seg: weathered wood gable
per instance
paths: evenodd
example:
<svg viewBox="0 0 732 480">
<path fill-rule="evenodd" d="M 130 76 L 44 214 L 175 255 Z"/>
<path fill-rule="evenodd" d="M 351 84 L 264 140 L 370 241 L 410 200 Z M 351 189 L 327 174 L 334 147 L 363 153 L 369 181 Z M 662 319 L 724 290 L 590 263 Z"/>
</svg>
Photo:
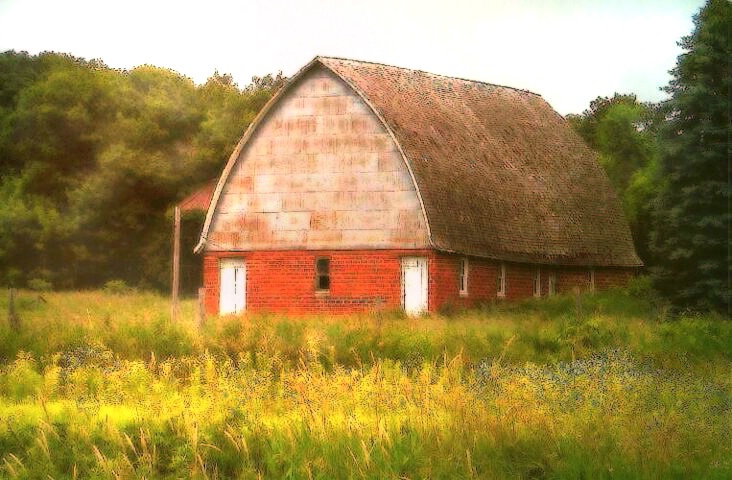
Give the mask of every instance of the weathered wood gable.
<svg viewBox="0 0 732 480">
<path fill-rule="evenodd" d="M 228 251 L 298 249 L 408 248 L 420 248 L 429 246 L 427 229 L 422 208 L 413 181 L 397 146 L 377 116 L 348 85 L 325 68 L 317 67 L 311 69 L 282 95 L 256 126 L 240 153 L 223 187 L 213 215 L 206 245 L 207 251 Z"/>
</svg>

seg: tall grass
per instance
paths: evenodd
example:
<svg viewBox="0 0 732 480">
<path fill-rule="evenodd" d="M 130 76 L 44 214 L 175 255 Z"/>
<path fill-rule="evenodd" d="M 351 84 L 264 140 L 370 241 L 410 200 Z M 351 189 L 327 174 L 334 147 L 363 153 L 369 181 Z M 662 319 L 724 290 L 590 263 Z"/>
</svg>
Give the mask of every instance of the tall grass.
<svg viewBox="0 0 732 480">
<path fill-rule="evenodd" d="M 395 313 L 333 317 L 319 316 L 292 318 L 275 315 L 251 315 L 243 317 L 212 317 L 200 329 L 195 320 L 193 300 L 183 301 L 180 323 L 170 323 L 168 299 L 148 293 L 108 294 L 96 292 L 46 293 L 42 302 L 35 293 L 21 292 L 17 307 L 22 320 L 21 332 L 14 332 L 6 322 L 0 322 L 0 360 L 11 360 L 22 350 L 37 358 L 86 346 L 105 346 L 122 359 L 148 360 L 152 356 L 158 359 L 209 352 L 236 358 L 239 353 L 247 352 L 255 358 L 259 351 L 277 351 L 289 366 L 297 365 L 301 351 L 314 341 L 323 347 L 319 357 L 325 365 L 359 366 L 381 357 L 416 364 L 459 354 L 472 363 L 498 355 L 507 341 L 512 338 L 511 348 L 504 352 L 504 361 L 547 363 L 582 358 L 598 350 L 622 348 L 635 354 L 682 367 L 689 362 L 701 363 L 718 358 L 732 360 L 732 323 L 710 316 L 691 316 L 669 321 L 660 317 L 649 303 L 619 291 L 582 296 L 580 310 L 574 297 L 559 296 L 548 299 L 488 305 L 481 309 L 409 319 Z M 7 311 L 7 297 L 1 297 L 0 312 Z"/>
<path fill-rule="evenodd" d="M 0 478 L 682 478 L 728 478 L 732 477 L 730 322 L 708 317 L 691 317 L 671 322 L 658 317 L 650 305 L 618 291 L 581 299 L 581 310 L 573 297 L 491 306 L 478 310 L 408 320 L 397 315 L 289 318 L 274 315 L 211 319 L 199 330 L 193 319 L 193 302 L 183 304 L 183 321 L 173 326 L 167 319 L 168 304 L 165 298 L 147 294 L 108 295 L 98 292 L 44 294 L 45 302 L 25 291 L 20 296 L 21 332 L 0 328 Z"/>
</svg>

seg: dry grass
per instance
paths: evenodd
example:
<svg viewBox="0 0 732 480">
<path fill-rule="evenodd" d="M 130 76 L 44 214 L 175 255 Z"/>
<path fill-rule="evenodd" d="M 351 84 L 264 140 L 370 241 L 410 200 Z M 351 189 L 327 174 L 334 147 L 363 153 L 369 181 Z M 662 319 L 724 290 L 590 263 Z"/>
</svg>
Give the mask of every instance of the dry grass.
<svg viewBox="0 0 732 480">
<path fill-rule="evenodd" d="M 185 303 L 182 323 L 169 325 L 166 299 L 151 294 L 59 293 L 44 295 L 47 303 L 38 302 L 34 294 L 23 292 L 18 306 L 24 325 L 19 335 L 0 327 L 2 347 L 0 374 L 0 477 L 30 478 L 729 478 L 732 474 L 730 371 L 730 323 L 715 318 L 689 318 L 674 322 L 658 321 L 649 306 L 617 292 L 587 299 L 585 316 L 577 319 L 571 298 L 416 319 L 387 316 L 291 319 L 274 316 L 211 319 L 200 331 L 193 320 L 193 302 Z"/>
</svg>

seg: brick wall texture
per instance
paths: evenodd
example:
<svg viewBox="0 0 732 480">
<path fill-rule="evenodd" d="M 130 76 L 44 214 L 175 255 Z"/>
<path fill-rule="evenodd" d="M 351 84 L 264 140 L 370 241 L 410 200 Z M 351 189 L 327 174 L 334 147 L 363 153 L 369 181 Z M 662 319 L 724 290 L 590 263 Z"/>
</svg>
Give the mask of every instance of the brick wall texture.
<svg viewBox="0 0 732 480">
<path fill-rule="evenodd" d="M 204 257 L 205 308 L 209 314 L 217 314 L 219 307 L 219 258 L 242 257 L 246 264 L 246 306 L 248 312 L 279 312 L 291 314 L 335 313 L 343 314 L 381 309 L 397 309 L 401 307 L 401 257 L 422 256 L 428 258 L 429 286 L 429 310 L 433 312 L 445 307 L 469 307 L 479 303 L 501 300 L 497 297 L 497 286 L 501 263 L 468 256 L 468 295 L 461 295 L 459 291 L 460 260 L 466 257 L 425 249 L 417 250 L 373 249 L 369 250 L 301 250 L 234 252 L 207 252 Z M 530 298 L 534 293 L 535 269 L 540 268 L 541 296 L 548 295 L 550 274 L 555 276 L 557 293 L 592 288 L 590 279 L 594 276 L 594 288 L 603 289 L 626 284 L 635 271 L 631 268 L 597 267 L 592 275 L 589 268 L 569 267 L 540 267 L 525 264 L 505 263 L 506 279 L 505 299 Z M 316 258 L 330 258 L 330 291 L 316 291 L 315 270 Z"/>
</svg>

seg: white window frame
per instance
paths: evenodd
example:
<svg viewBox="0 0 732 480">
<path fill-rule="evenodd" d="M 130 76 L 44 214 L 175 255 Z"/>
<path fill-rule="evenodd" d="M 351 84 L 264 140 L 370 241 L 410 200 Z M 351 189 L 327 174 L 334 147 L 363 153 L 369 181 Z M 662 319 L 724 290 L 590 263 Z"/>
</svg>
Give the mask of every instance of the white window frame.
<svg viewBox="0 0 732 480">
<path fill-rule="evenodd" d="M 459 295 L 463 297 L 468 296 L 469 292 L 469 261 L 467 257 L 460 258 L 459 271 Z"/>
<path fill-rule="evenodd" d="M 497 297 L 501 297 L 501 298 L 506 296 L 507 286 L 506 271 L 506 267 L 505 263 L 501 263 L 498 268 L 500 283 L 496 293 Z"/>
<path fill-rule="evenodd" d="M 588 272 L 588 289 L 589 291 L 594 293 L 595 291 L 596 286 L 595 279 L 595 269 L 591 267 Z"/>
<path fill-rule="evenodd" d="M 533 296 L 538 298 L 541 297 L 541 267 L 535 267 L 533 274 Z"/>
<path fill-rule="evenodd" d="M 551 271 L 548 275 L 548 283 L 547 292 L 548 296 L 552 296 L 556 294 L 556 286 L 557 276 L 555 271 Z"/>
</svg>

